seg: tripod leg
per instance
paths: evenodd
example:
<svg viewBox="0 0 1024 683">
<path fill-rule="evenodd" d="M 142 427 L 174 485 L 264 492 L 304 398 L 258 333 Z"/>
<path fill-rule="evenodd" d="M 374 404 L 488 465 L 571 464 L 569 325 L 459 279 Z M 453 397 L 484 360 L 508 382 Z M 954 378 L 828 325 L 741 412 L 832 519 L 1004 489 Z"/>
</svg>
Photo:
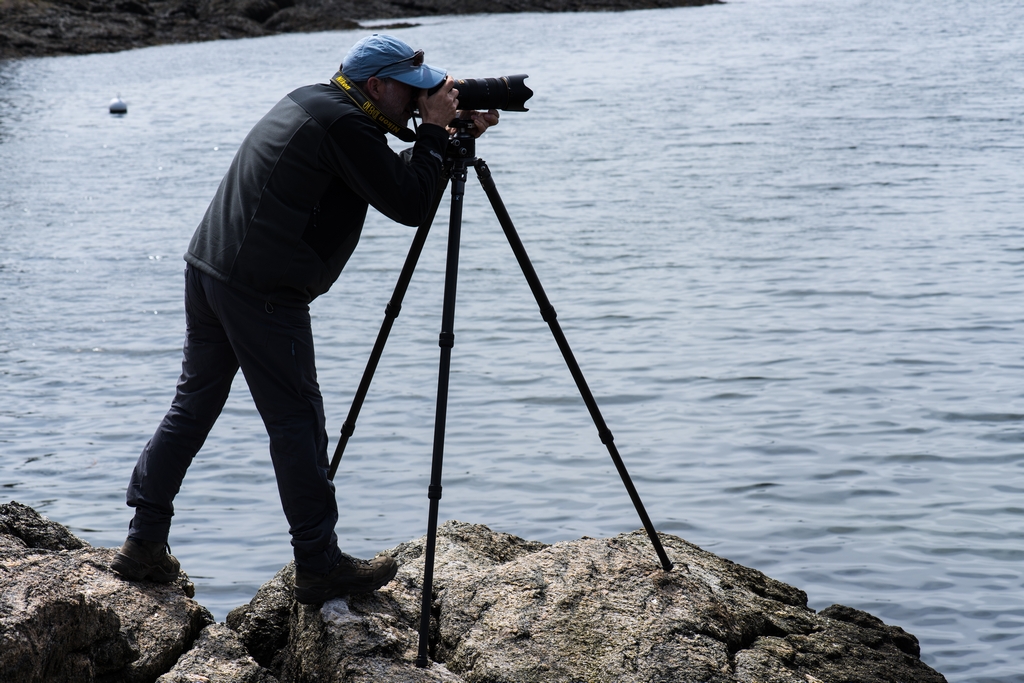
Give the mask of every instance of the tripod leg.
<svg viewBox="0 0 1024 683">
<path fill-rule="evenodd" d="M 548 324 L 598 430 L 601 441 L 605 444 L 658 556 L 664 570 L 669 572 L 673 566 L 664 549 L 613 441 L 613 436 L 602 416 L 594 398 L 556 318 L 556 312 L 550 303 L 497 190 L 489 169 L 483 160 L 476 160 L 475 165 L 478 177 L 540 308 L 542 317 Z"/>
<path fill-rule="evenodd" d="M 354 433 L 355 424 L 395 319 L 400 313 L 402 302 L 406 293 L 430 228 L 447 186 L 446 176 L 437 191 L 433 207 L 425 221 L 418 228 L 391 298 L 385 309 L 385 316 L 369 358 L 348 415 L 342 426 L 341 436 L 334 452 L 328 473 L 328 479 L 333 480 L 350 436 Z"/>
<path fill-rule="evenodd" d="M 438 511 L 442 488 L 441 481 L 451 357 L 454 344 L 454 321 L 463 201 L 467 174 L 466 161 L 457 161 L 452 174 L 452 196 L 441 331 L 439 335 L 440 354 L 431 475 L 428 491 L 429 507 L 418 653 L 415 666 L 422 668 L 428 666 L 428 649 L 430 618 L 432 605 L 432 587 L 437 530 Z"/>
</svg>

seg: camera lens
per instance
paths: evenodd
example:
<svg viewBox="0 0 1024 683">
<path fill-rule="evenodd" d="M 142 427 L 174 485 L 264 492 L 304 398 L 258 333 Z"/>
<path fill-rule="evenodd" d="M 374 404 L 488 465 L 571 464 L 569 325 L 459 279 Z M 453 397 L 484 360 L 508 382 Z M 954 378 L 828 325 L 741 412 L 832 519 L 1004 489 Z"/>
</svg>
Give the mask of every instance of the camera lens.
<svg viewBox="0 0 1024 683">
<path fill-rule="evenodd" d="M 460 109 L 468 109 L 478 110 L 497 109 L 507 111 L 529 111 L 524 107 L 526 100 L 533 96 L 533 91 L 525 85 L 524 81 L 528 76 L 524 74 L 496 78 L 466 79 L 455 80 L 455 88 L 459 91 L 458 100 Z"/>
</svg>

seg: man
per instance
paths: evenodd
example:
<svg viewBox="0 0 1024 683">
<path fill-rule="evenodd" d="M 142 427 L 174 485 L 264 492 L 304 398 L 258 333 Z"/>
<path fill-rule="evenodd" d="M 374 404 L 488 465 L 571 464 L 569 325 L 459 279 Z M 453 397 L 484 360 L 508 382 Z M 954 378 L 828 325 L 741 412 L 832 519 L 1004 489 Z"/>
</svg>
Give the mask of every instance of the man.
<svg viewBox="0 0 1024 683">
<path fill-rule="evenodd" d="M 394 578 L 398 564 L 385 555 L 366 562 L 341 553 L 334 530 L 338 516 L 333 484 L 328 478 L 327 438 L 322 398 L 317 384 L 308 304 L 331 287 L 356 246 L 369 204 L 399 223 L 418 226 L 433 209 L 448 138 L 446 127 L 457 115 L 457 89 L 445 72 L 423 64 L 423 55 L 394 37 L 375 34 L 356 43 L 331 83 L 302 87 L 286 96 L 255 126 L 242 143 L 190 243 L 187 254 L 185 298 L 186 330 L 181 377 L 170 409 L 137 461 L 127 491 L 127 504 L 135 509 L 127 540 L 112 562 L 112 569 L 130 580 L 174 581 L 180 568 L 167 545 L 174 500 L 188 467 L 223 408 L 234 376 L 240 367 L 270 437 L 270 450 L 296 562 L 295 598 L 311 605 L 340 595 L 374 591 Z M 416 143 L 400 156 L 387 147 L 385 129 Z M 498 121 L 496 110 L 470 113 L 478 134 Z M 416 105 L 423 120 L 415 135 L 405 127 Z"/>
</svg>

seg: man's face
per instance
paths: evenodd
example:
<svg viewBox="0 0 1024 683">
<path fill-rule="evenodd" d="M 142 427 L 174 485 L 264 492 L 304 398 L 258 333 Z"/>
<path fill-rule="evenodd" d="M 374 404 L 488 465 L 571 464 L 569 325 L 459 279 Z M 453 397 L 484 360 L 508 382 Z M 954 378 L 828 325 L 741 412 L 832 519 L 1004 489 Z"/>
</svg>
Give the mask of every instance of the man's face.
<svg viewBox="0 0 1024 683">
<path fill-rule="evenodd" d="M 414 108 L 417 89 L 394 79 L 383 79 L 377 92 L 379 96 L 373 101 L 386 116 L 394 122 L 403 126 L 407 125 Z"/>
</svg>

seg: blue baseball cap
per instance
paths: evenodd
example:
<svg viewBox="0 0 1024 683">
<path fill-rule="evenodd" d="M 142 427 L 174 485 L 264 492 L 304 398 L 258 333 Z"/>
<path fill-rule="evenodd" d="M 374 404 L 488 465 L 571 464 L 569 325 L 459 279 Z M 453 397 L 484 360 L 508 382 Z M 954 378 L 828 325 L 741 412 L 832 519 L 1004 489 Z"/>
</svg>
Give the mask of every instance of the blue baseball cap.
<svg viewBox="0 0 1024 683">
<path fill-rule="evenodd" d="M 363 82 L 374 76 L 381 78 L 391 78 L 417 88 L 430 89 L 444 80 L 448 72 L 423 64 L 423 51 L 414 51 L 409 45 L 394 37 L 382 34 L 373 34 L 357 42 L 350 50 L 342 62 L 341 69 L 345 76 L 355 82 Z"/>
</svg>

